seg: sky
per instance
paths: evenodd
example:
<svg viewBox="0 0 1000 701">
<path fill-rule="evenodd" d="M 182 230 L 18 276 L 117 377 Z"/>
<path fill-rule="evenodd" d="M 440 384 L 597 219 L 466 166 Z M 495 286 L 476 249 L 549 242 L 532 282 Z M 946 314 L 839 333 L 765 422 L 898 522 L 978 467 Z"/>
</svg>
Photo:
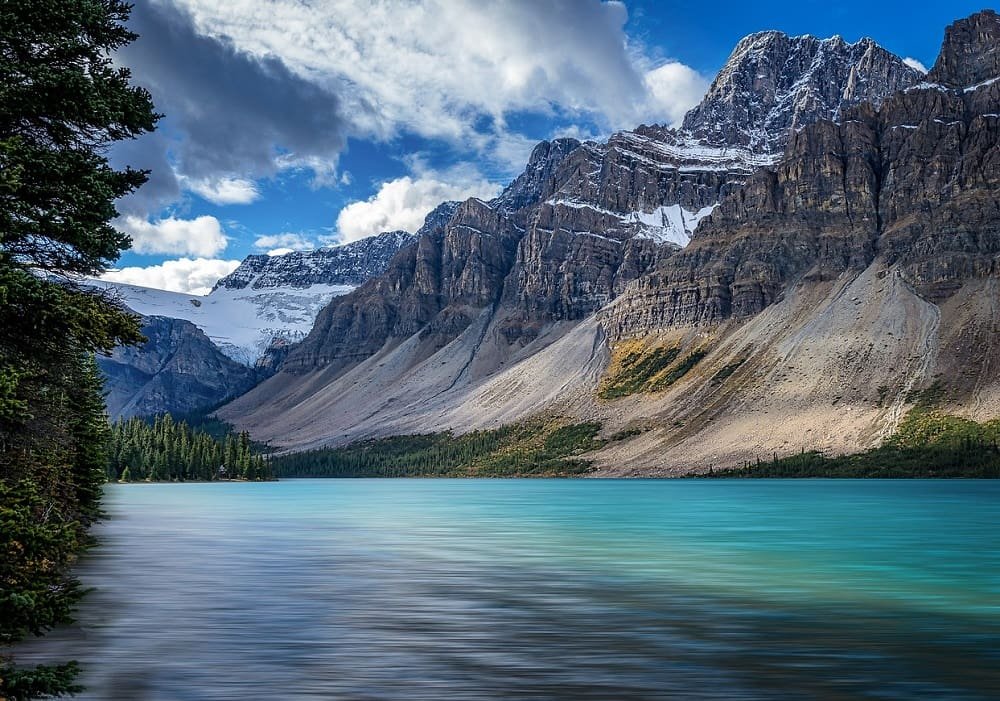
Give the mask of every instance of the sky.
<svg viewBox="0 0 1000 701">
<path fill-rule="evenodd" d="M 784 0 L 769 2 L 534 0 L 136 0 L 129 26 L 141 37 L 114 57 L 149 91 L 162 118 L 155 132 L 111 148 L 111 164 L 151 170 L 148 184 L 119 202 L 115 225 L 132 237 L 134 247 L 123 255 L 109 279 L 201 295 L 249 254 L 274 254 L 348 242 L 389 230 L 416 230 L 429 210 L 444 200 L 493 197 L 520 172 L 537 141 L 563 136 L 594 140 L 643 123 L 675 124 L 698 102 L 740 37 L 767 29 L 825 37 L 839 34 L 850 42 L 868 36 L 916 66 L 933 66 L 946 24 L 984 8 L 980 2 L 913 0 L 902 2 Z"/>
</svg>

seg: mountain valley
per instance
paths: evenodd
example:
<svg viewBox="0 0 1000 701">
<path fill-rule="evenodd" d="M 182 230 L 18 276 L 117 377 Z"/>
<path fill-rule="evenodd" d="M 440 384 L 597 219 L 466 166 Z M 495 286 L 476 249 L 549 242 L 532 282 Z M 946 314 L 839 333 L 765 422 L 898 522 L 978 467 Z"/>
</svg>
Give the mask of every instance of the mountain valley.
<svg viewBox="0 0 1000 701">
<path fill-rule="evenodd" d="M 997 257 L 1000 253 L 1000 119 L 999 16 L 988 10 L 949 26 L 938 61 L 926 77 L 870 40 L 816 39 L 763 31 L 741 40 L 704 98 L 676 128 L 644 125 L 600 143 L 563 138 L 537 145 L 524 171 L 495 200 L 446 203 L 420 229 L 383 262 L 350 280 L 351 290 L 325 290 L 316 305 L 302 304 L 292 333 L 268 361 L 267 342 L 254 346 L 268 378 L 220 409 L 217 416 L 283 451 L 301 451 L 396 435 L 493 429 L 544 416 L 602 424 L 602 434 L 628 436 L 587 454 L 599 475 L 680 474 L 813 450 L 833 454 L 861 452 L 890 438 L 920 394 L 934 388 L 940 410 L 981 421 L 1000 416 L 1000 385 L 997 381 Z M 264 280 L 297 278 L 304 296 L 333 283 L 318 252 L 281 257 L 280 264 L 252 256 L 210 295 L 275 289 Z M 227 333 L 205 329 L 224 351 Z"/>
</svg>

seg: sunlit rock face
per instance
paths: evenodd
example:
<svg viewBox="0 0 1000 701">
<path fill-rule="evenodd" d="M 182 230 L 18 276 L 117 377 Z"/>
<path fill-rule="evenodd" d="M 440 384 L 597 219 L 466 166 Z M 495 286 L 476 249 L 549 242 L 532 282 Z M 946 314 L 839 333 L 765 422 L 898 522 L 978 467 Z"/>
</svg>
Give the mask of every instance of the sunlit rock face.
<svg viewBox="0 0 1000 701">
<path fill-rule="evenodd" d="M 968 279 L 995 274 L 1000 243 L 1000 206 L 995 195 L 1000 184 L 1000 87 L 997 61 L 999 16 L 986 11 L 949 27 L 940 58 L 926 80 L 880 102 L 842 109 L 839 122 L 822 121 L 793 132 L 783 158 L 775 166 L 760 170 L 739 190 L 725 198 L 688 248 L 664 261 L 656 270 L 633 284 L 608 319 L 613 335 L 624 336 L 677 326 L 755 315 L 782 296 L 790 283 L 804 276 L 817 280 L 830 279 L 848 270 L 865 268 L 878 257 L 887 267 L 898 264 L 903 275 L 925 297 L 939 302 Z"/>
<path fill-rule="evenodd" d="M 760 168 L 776 162 L 797 129 L 869 99 L 879 101 L 920 79 L 920 74 L 868 39 L 850 45 L 838 37 L 826 40 L 770 32 L 749 36 L 738 45 L 702 103 L 688 114 L 681 129 L 651 125 L 615 134 L 606 143 L 559 139 L 537 145 L 524 171 L 495 201 L 466 201 L 447 218 L 428 222 L 419 242 L 394 259 L 387 271 L 323 310 L 310 336 L 287 356 L 284 367 L 297 373 L 317 368 L 343 369 L 410 335 L 420 333 L 431 353 L 457 337 L 486 309 L 493 315 L 494 332 L 516 347 L 533 341 L 546 325 L 585 318 L 622 293 L 628 285 L 695 240 L 718 205 Z"/>
</svg>

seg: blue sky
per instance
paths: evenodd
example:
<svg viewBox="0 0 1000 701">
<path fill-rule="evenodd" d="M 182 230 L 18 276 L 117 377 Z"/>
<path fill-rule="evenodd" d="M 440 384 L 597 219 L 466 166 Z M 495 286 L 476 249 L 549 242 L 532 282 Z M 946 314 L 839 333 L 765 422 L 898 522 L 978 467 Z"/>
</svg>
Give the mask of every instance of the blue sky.
<svg viewBox="0 0 1000 701">
<path fill-rule="evenodd" d="M 112 162 L 152 169 L 151 182 L 136 195 L 121 202 L 118 226 L 132 235 L 136 246 L 122 257 L 116 279 L 175 290 L 202 292 L 247 254 L 296 249 L 352 240 L 393 228 L 415 229 L 426 212 L 442 200 L 490 196 L 519 172 L 534 142 L 563 134 L 595 139 L 642 122 L 673 123 L 695 104 L 740 37 L 765 29 L 827 37 L 838 33 L 851 42 L 867 35 L 898 55 L 932 66 L 946 25 L 984 6 L 968 2 L 677 2 L 573 0 L 435 0 L 362 2 L 349 0 L 147 0 L 136 4 L 131 25 L 142 37 L 117 57 L 152 94 L 163 119 L 157 132 L 112 151 Z"/>
</svg>

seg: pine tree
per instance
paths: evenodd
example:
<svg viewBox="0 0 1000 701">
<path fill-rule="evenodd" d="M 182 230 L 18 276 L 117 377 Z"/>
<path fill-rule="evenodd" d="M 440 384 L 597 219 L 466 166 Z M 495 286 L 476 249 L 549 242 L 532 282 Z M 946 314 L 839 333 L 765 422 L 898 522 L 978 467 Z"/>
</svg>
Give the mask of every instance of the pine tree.
<svg viewBox="0 0 1000 701">
<path fill-rule="evenodd" d="M 105 471 L 106 424 L 99 379 L 89 355 L 140 339 L 137 319 L 100 294 L 84 290 L 72 282 L 77 276 L 101 274 L 128 244 L 128 238 L 111 227 L 115 200 L 143 184 L 144 172 L 110 169 L 104 154 L 111 143 L 152 129 L 156 120 L 148 92 L 130 85 L 128 71 L 115 66 L 110 55 L 135 37 L 124 26 L 130 6 L 119 0 L 3 0 L 0 4 L 0 583 L 0 645 L 11 644 L 28 633 L 40 633 L 66 620 L 81 592 L 67 570 L 87 541 L 85 528 L 98 514 L 99 483 Z M 18 670 L 0 658 L 0 698 L 25 699 L 64 693 L 72 688 L 72 666 Z"/>
</svg>

